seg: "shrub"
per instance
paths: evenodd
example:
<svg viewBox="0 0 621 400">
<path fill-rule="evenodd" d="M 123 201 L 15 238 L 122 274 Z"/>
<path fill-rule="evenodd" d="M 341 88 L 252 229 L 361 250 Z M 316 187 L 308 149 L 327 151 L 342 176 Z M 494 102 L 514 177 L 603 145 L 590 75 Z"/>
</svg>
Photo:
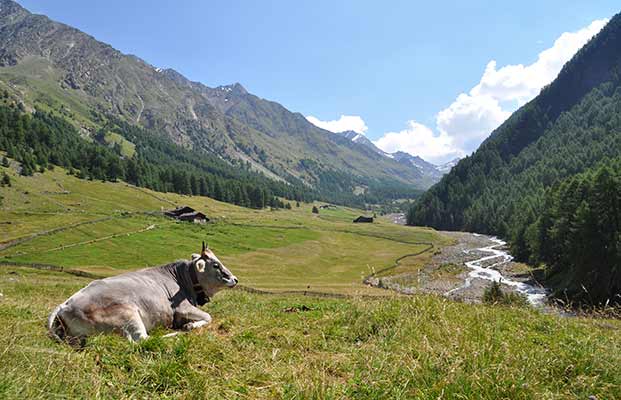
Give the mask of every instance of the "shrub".
<svg viewBox="0 0 621 400">
<path fill-rule="evenodd" d="M 483 302 L 487 304 L 491 304 L 496 305 L 496 304 L 512 306 L 526 306 L 528 303 L 526 298 L 522 295 L 518 293 L 513 292 L 505 293 L 502 289 L 500 281 L 494 281 L 484 290 L 483 297 Z"/>
</svg>

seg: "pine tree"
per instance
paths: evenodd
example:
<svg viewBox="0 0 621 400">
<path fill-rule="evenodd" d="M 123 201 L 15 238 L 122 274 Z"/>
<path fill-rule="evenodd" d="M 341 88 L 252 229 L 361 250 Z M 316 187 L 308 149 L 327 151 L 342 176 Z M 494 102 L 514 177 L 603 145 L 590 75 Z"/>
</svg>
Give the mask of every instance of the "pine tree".
<svg viewBox="0 0 621 400">
<path fill-rule="evenodd" d="M 9 176 L 5 171 L 3 174 L 2 180 L 1 182 L 2 186 L 6 186 L 5 185 L 10 187 L 11 185 L 11 180 Z"/>
</svg>

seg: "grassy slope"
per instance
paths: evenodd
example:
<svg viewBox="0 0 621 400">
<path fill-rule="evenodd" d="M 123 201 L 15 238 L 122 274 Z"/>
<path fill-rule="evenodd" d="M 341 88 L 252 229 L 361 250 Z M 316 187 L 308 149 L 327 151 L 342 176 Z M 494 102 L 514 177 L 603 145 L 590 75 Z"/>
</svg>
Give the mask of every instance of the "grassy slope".
<svg viewBox="0 0 621 400">
<path fill-rule="evenodd" d="M 422 242 L 446 243 L 446 239 L 430 230 L 404 228 L 385 221 L 371 225 L 355 225 L 350 222 L 360 211 L 343 208 L 323 211 L 319 216 L 310 214 L 311 205 L 305 204 L 290 211 L 249 210 L 205 198 L 156 193 L 122 184 L 82 181 L 69 176 L 60 168 L 29 178 L 18 177 L 12 170 L 13 187 L 3 189 L 5 198 L 0 220 L 12 224 L 0 224 L 0 235 L 8 241 L 78 223 L 95 221 L 48 235 L 43 235 L 0 252 L 3 261 L 48 263 L 109 275 L 127 269 L 133 269 L 162 264 L 180 258 L 189 258 L 190 254 L 199 250 L 200 242 L 206 240 L 223 261 L 232 269 L 244 284 L 264 289 L 306 289 L 336 291 L 374 291 L 361 284 L 362 277 L 377 269 L 388 267 L 400 256 L 425 248 Z M 176 222 L 160 215 L 159 210 L 170 208 L 176 204 L 187 204 L 205 212 L 213 221 L 203 226 Z"/>
<path fill-rule="evenodd" d="M 112 336 L 94 337 L 82 353 L 49 341 L 42 324 L 51 309 L 87 283 L 88 279 L 58 273 L 10 267 L 0 269 L 0 397 L 43 398 L 55 397 L 104 398 L 120 397 L 297 398 L 585 398 L 591 394 L 601 398 L 621 398 L 621 324 L 617 321 L 559 318 L 530 310 L 459 304 L 433 296 L 393 297 L 386 292 L 361 286 L 361 275 L 391 265 L 396 258 L 424 247 L 416 242 L 447 243 L 431 230 L 398 227 L 387 222 L 359 226 L 350 223 L 357 210 L 322 210 L 319 216 L 310 215 L 310 205 L 279 212 L 247 210 L 204 198 L 155 193 L 117 184 L 76 180 L 58 169 L 30 178 L 13 177 L 13 188 L 1 188 L 5 201 L 0 213 L 0 226 L 0 240 L 6 241 L 74 223 L 114 217 L 110 219 L 45 235 L 0 252 L 19 262 L 47 262 L 107 275 L 188 256 L 204 237 L 244 284 L 265 289 L 311 289 L 353 294 L 352 298 L 341 300 L 279 295 L 266 296 L 230 291 L 218 295 L 206 308 L 214 316 L 214 323 L 204 330 L 164 341 L 157 335 L 138 346 Z M 215 221 L 204 226 L 177 223 L 145 212 L 171 207 L 170 202 L 191 205 L 205 211 Z M 412 269 L 430 255 L 406 259 Z M 355 294 L 378 294 L 390 297 L 372 300 Z M 311 311 L 285 312 L 305 304 Z M 153 224 L 153 229 L 133 234 Z"/>
<path fill-rule="evenodd" d="M 3 269 L 0 273 L 0 284 L 6 298 L 0 305 L 0 397 L 49 398 L 54 394 L 78 398 L 166 397 L 207 398 L 477 398 L 537 399 L 598 397 L 608 399 L 621 397 L 621 341 L 618 334 L 619 324 L 578 319 L 556 318 L 526 310 L 467 305 L 429 296 L 375 300 L 322 300 L 305 297 L 261 296 L 232 291 L 221 294 L 207 307 L 214 318 L 214 323 L 202 331 L 167 340 L 157 336 L 139 345 L 132 345 L 115 336 L 95 337 L 82 353 L 54 343 L 45 336 L 43 322 L 50 308 L 87 283 L 86 279 L 22 269 Z M 312 310 L 303 312 L 285 312 L 303 304 Z"/>
</svg>

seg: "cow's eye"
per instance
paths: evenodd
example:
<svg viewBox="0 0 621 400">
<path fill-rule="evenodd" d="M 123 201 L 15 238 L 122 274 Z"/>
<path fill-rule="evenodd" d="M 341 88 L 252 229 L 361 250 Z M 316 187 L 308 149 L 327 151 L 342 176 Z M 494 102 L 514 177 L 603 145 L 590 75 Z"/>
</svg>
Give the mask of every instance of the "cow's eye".
<svg viewBox="0 0 621 400">
<path fill-rule="evenodd" d="M 216 262 L 217 263 L 213 263 L 213 267 L 216 269 L 219 269 L 220 268 L 220 264 Z"/>
</svg>

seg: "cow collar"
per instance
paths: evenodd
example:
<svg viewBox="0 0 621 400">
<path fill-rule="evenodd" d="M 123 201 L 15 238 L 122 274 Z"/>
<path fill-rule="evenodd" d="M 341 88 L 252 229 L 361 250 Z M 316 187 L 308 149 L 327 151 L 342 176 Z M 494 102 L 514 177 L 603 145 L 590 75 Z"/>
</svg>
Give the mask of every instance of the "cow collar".
<svg viewBox="0 0 621 400">
<path fill-rule="evenodd" d="M 202 286 L 200 285 L 196 271 L 196 267 L 193 265 L 191 265 L 190 270 L 190 277 L 192 285 L 195 295 L 196 303 L 200 306 L 204 305 L 210 301 L 210 299 L 205 292 Z"/>
</svg>

